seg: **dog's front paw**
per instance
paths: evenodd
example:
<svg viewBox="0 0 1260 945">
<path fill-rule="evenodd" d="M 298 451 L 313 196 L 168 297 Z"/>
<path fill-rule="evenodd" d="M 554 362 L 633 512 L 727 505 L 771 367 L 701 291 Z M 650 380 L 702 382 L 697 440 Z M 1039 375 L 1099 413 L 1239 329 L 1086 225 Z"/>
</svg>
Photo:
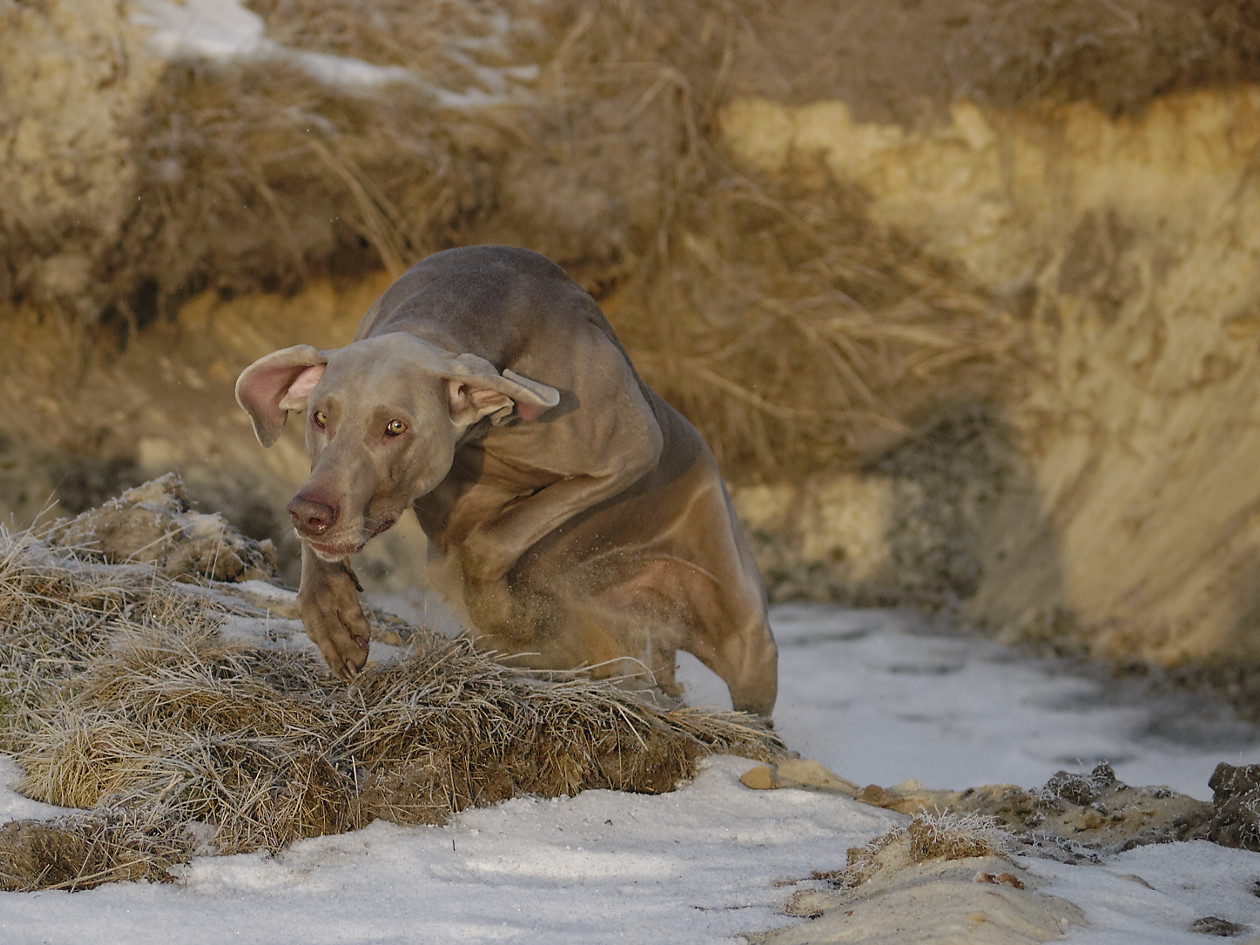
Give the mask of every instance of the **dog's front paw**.
<svg viewBox="0 0 1260 945">
<path fill-rule="evenodd" d="M 303 588 L 298 597 L 298 610 L 308 637 L 317 645 L 332 672 L 347 682 L 352 680 L 365 664 L 368 656 L 370 626 L 353 588 L 347 589 L 334 584 L 324 584 L 313 588 Z"/>
</svg>

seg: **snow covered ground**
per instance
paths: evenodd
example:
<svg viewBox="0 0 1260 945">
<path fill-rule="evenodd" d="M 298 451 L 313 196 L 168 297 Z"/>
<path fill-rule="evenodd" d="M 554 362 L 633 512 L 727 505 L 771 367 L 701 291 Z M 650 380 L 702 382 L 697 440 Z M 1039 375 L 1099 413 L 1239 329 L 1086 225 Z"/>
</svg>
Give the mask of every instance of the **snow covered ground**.
<svg viewBox="0 0 1260 945">
<path fill-rule="evenodd" d="M 656 797 L 593 791 L 565 800 L 520 799 L 463 814 L 447 827 L 398 827 L 380 822 L 356 833 L 303 842 L 278 856 L 249 855 L 198 859 L 182 870 L 178 885 L 120 884 L 80 893 L 0 894 L 0 943 L 304 943 L 549 942 L 715 943 L 737 941 L 737 934 L 801 922 L 778 913 L 793 891 L 811 886 L 810 871 L 843 867 L 846 852 L 907 819 L 836 795 L 791 790 L 751 791 L 737 780 L 752 764 L 734 757 L 708 761 L 698 779 L 674 793 Z M 1205 698 L 1149 694 L 1136 682 L 1120 682 L 1057 662 L 1039 660 L 902 612 L 785 607 L 773 613 L 781 650 L 781 693 L 775 721 L 790 745 L 856 783 L 893 784 L 911 776 L 932 787 L 961 787 L 1003 781 L 1036 787 L 1061 768 L 1086 771 L 1098 760 L 1110 760 L 1120 778 L 1134 784 L 1164 784 L 1201 798 L 1211 797 L 1206 783 L 1217 761 L 1260 762 L 1260 734 Z M 1250 927 L 1237 941 L 1260 935 L 1260 855 L 1197 842 L 1139 848 L 1088 867 L 1020 857 L 1048 893 L 1076 902 L 1090 922 L 1065 939 L 1073 943 L 1203 943 L 1190 924 L 1211 915 Z M 0 821 L 57 813 L 10 790 L 19 773 L 11 761 L 0 758 Z M 723 687 L 690 660 L 683 668 L 692 703 L 717 703 Z"/>
</svg>

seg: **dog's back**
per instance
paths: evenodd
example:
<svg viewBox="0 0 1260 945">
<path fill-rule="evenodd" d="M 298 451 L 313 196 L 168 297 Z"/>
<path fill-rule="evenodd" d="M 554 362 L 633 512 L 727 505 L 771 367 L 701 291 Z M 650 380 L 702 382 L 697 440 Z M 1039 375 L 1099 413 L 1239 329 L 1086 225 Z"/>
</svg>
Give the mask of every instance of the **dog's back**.
<svg viewBox="0 0 1260 945">
<path fill-rule="evenodd" d="M 458 351 L 475 351 L 495 364 L 527 364 L 538 359 L 531 356 L 545 339 L 594 326 L 620 351 L 621 344 L 595 301 L 556 264 L 537 252 L 516 247 L 487 245 L 456 248 L 439 252 L 415 264 L 378 299 L 361 321 L 354 340 L 393 331 L 406 331 Z"/>
</svg>

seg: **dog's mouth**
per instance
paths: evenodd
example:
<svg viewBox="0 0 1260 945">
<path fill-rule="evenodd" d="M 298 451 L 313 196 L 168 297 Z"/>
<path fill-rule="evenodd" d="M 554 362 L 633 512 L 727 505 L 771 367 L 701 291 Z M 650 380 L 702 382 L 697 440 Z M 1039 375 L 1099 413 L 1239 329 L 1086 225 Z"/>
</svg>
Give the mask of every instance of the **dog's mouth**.
<svg viewBox="0 0 1260 945">
<path fill-rule="evenodd" d="M 308 538 L 303 539 L 319 559 L 331 562 L 341 561 L 359 552 L 366 542 L 361 542 L 353 544 L 327 544 Z"/>
<path fill-rule="evenodd" d="M 392 527 L 398 519 L 392 517 L 388 517 L 375 523 L 365 521 L 365 535 L 357 540 L 346 542 L 335 542 L 325 541 L 298 533 L 298 537 L 308 544 L 317 557 L 330 562 L 341 561 L 361 551 L 368 541 Z"/>
</svg>

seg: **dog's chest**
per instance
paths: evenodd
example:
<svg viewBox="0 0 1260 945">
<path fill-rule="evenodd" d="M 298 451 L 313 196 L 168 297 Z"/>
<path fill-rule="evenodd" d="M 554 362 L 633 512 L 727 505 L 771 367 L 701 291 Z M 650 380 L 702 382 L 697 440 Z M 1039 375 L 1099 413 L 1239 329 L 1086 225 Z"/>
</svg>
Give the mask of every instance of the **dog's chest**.
<svg viewBox="0 0 1260 945">
<path fill-rule="evenodd" d="M 427 534 L 443 544 L 457 544 L 475 526 L 493 521 L 520 499 L 531 495 L 564 477 L 557 474 L 507 459 L 493 451 L 477 445 L 461 448 L 447 477 L 439 487 L 416 502 L 416 512 Z"/>
</svg>

